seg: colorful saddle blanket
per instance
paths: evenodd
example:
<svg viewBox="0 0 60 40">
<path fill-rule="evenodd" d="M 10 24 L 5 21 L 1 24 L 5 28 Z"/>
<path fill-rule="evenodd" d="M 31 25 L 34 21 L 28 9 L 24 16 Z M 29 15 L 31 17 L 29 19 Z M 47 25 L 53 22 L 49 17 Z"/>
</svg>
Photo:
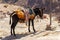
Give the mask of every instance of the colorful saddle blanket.
<svg viewBox="0 0 60 40">
<path fill-rule="evenodd" d="M 23 19 L 27 20 L 26 19 L 25 13 L 21 10 L 16 10 L 15 13 L 17 14 L 18 18 Z M 31 12 L 31 14 L 29 13 L 27 17 L 29 18 L 27 19 L 34 19 L 35 16 L 36 15 Z"/>
<path fill-rule="evenodd" d="M 16 11 L 15 11 L 18 17 L 18 18 L 23 19 L 25 19 L 25 15 L 23 11 L 22 10 L 18 10 Z"/>
</svg>

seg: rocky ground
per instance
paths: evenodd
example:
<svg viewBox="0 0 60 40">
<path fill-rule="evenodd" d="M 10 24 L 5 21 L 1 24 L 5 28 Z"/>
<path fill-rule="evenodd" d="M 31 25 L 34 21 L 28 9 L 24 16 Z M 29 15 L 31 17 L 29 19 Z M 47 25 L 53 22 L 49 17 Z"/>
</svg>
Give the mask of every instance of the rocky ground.
<svg viewBox="0 0 60 40">
<path fill-rule="evenodd" d="M 60 38 L 60 25 L 59 27 L 60 23 L 59 25 L 58 21 L 54 20 L 56 21 L 53 21 L 54 19 L 53 20 L 54 16 L 52 19 L 52 23 L 51 28 L 53 28 L 53 31 L 49 31 L 45 30 L 47 25 L 48 23 L 49 25 L 49 20 L 47 19 L 35 19 L 34 22 L 35 22 L 34 25 L 37 32 L 35 33 L 33 32 L 32 27 L 31 25 L 31 33 L 29 33 L 27 28 L 29 27 L 24 24 L 26 23 L 18 23 L 15 30 L 16 32 L 16 37 L 15 37 L 12 35 L 11 37 L 10 33 L 10 29 L 9 20 L 9 16 L 8 16 L 5 18 L 0 19 L 0 40 L 60 40 L 59 36 Z"/>
<path fill-rule="evenodd" d="M 49 15 L 46 14 L 43 14 L 47 16 L 47 18 L 44 18 L 44 19 L 39 19 L 39 18 L 37 19 L 36 17 L 34 21 L 34 26 L 37 32 L 35 33 L 33 32 L 33 30 L 32 30 L 32 26 L 31 26 L 31 33 L 28 32 L 28 26 L 25 25 L 25 23 L 18 23 L 17 26 L 16 25 L 15 32 L 16 32 L 16 37 L 13 36 L 13 35 L 12 36 L 10 35 L 10 27 L 11 25 L 9 25 L 9 15 L 6 14 L 6 15 L 5 14 L 4 15 L 1 13 L 3 11 L 3 13 L 7 13 L 7 11 L 11 12 L 13 10 L 18 7 L 17 6 L 13 7 L 13 5 L 12 6 L 11 5 L 6 8 L 5 7 L 2 7 L 2 4 L 0 4 L 0 40 L 60 40 L 59 36 L 60 37 L 60 23 L 58 23 L 58 20 L 56 19 L 56 16 L 54 16 L 52 17 L 52 25 L 51 25 L 52 31 L 51 31 L 50 30 L 48 31 L 48 30 L 46 30 L 47 25 L 49 25 L 50 24 L 50 18 L 49 18 Z M 3 4 L 3 6 L 6 4 Z M 4 8 L 2 9 L 2 8 Z M 1 7 L 2 7 L 2 8 Z"/>
</svg>

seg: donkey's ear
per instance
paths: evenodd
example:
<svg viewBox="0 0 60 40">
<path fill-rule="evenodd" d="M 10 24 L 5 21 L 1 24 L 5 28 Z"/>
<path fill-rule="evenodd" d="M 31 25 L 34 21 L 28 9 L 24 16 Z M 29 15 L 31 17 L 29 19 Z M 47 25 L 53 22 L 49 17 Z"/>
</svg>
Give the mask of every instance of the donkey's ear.
<svg viewBox="0 0 60 40">
<path fill-rule="evenodd" d="M 45 10 L 45 8 L 42 9 Z"/>
<path fill-rule="evenodd" d="M 41 8 L 37 8 L 40 10 L 41 10 Z"/>
</svg>

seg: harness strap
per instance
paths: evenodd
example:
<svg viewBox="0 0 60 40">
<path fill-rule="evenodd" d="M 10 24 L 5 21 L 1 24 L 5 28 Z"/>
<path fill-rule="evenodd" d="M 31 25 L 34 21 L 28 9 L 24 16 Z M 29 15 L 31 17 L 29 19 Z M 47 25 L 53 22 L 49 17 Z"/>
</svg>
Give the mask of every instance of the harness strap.
<svg viewBox="0 0 60 40">
<path fill-rule="evenodd" d="M 36 13 L 32 10 L 34 9 L 31 9 L 33 14 L 34 14 Z"/>
<path fill-rule="evenodd" d="M 35 14 L 32 8 L 29 8 L 29 11 L 30 15 L 33 14 Z"/>
</svg>

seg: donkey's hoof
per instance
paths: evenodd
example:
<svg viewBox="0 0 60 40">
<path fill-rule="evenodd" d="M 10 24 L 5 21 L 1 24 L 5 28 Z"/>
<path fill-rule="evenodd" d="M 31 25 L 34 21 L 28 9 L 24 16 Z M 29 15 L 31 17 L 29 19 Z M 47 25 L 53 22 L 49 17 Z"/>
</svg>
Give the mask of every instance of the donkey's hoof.
<svg viewBox="0 0 60 40">
<path fill-rule="evenodd" d="M 12 32 L 11 35 L 13 35 Z"/>
<path fill-rule="evenodd" d="M 36 32 L 36 30 L 33 31 Z"/>
<path fill-rule="evenodd" d="M 36 33 L 36 31 L 33 32 Z"/>
<path fill-rule="evenodd" d="M 30 29 L 29 32 L 31 32 Z"/>
<path fill-rule="evenodd" d="M 16 37 L 16 34 L 13 35 Z"/>
<path fill-rule="evenodd" d="M 30 30 L 29 33 L 31 32 Z"/>
</svg>

